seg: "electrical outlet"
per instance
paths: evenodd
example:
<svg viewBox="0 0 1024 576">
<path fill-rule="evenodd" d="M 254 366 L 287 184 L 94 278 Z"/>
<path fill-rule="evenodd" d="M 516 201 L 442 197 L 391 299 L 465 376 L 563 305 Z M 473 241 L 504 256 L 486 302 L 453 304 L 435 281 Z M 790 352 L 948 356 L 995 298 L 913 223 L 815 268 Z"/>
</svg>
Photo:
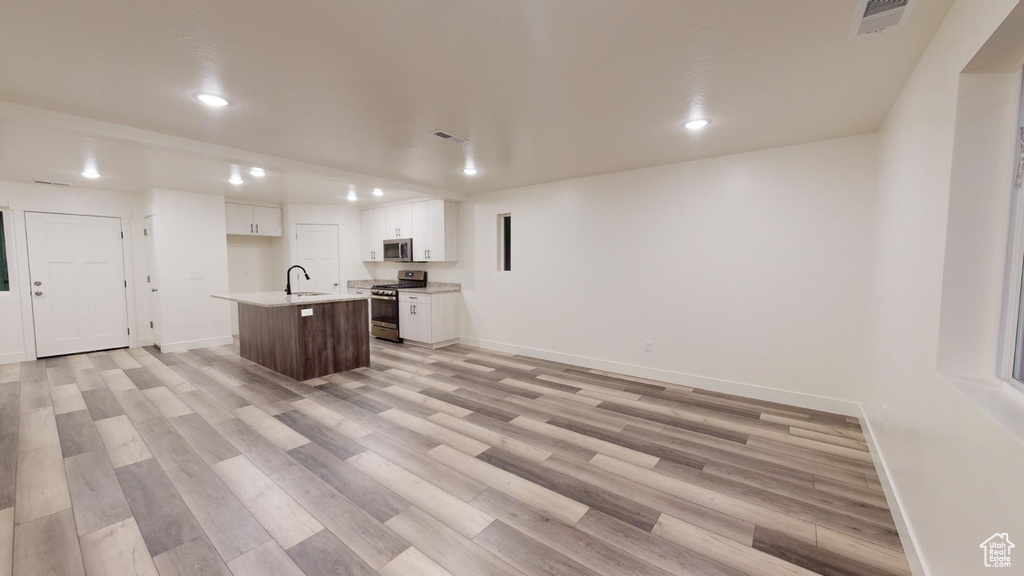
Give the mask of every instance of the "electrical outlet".
<svg viewBox="0 0 1024 576">
<path fill-rule="evenodd" d="M 201 271 L 193 271 L 189 273 L 189 280 L 203 280 L 204 278 L 204 273 Z"/>
<path fill-rule="evenodd" d="M 651 341 L 645 341 L 644 346 L 644 351 L 647 352 L 653 352 L 653 342 Z"/>
</svg>

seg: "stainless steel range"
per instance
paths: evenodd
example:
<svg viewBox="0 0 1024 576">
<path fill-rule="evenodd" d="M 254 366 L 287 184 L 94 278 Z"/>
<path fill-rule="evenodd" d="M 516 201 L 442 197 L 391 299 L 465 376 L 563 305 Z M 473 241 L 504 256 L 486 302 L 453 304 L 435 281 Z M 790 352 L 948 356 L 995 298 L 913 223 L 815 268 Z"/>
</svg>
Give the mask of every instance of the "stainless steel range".
<svg viewBox="0 0 1024 576">
<path fill-rule="evenodd" d="M 398 284 L 374 285 L 371 290 L 371 335 L 378 338 L 398 342 L 403 342 L 400 336 L 399 313 L 399 290 L 403 288 L 424 288 L 427 283 L 427 271 L 401 270 L 398 275 Z"/>
</svg>

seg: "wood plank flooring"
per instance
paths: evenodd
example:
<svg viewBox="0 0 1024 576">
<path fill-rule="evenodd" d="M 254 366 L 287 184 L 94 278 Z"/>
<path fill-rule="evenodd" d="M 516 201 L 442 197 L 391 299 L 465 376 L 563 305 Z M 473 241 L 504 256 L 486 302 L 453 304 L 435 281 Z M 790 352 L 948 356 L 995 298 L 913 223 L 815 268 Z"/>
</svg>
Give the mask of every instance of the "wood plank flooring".
<svg viewBox="0 0 1024 576">
<path fill-rule="evenodd" d="M 859 424 L 854 418 L 462 346 L 430 351 L 373 341 L 370 366 L 300 383 L 240 358 L 236 345 L 164 355 L 154 347 L 94 353 L 2 366 L 0 385 L 0 576 L 69 575 L 289 575 L 423 576 L 906 575 L 911 574 Z"/>
</svg>

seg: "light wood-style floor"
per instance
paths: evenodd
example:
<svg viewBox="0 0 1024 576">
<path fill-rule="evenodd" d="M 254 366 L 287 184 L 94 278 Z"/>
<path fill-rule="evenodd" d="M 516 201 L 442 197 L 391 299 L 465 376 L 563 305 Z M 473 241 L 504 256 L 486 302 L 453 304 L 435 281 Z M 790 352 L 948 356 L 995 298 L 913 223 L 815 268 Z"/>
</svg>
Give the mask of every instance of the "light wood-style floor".
<svg viewBox="0 0 1024 576">
<path fill-rule="evenodd" d="M 374 342 L 371 368 L 298 383 L 239 358 L 236 346 L 164 355 L 154 348 L 122 350 L 0 366 L 0 575 L 285 575 L 428 576 L 555 575 L 564 576 L 882 574 L 909 575 L 901 545 L 856 419 L 460 346 L 434 351 Z"/>
</svg>

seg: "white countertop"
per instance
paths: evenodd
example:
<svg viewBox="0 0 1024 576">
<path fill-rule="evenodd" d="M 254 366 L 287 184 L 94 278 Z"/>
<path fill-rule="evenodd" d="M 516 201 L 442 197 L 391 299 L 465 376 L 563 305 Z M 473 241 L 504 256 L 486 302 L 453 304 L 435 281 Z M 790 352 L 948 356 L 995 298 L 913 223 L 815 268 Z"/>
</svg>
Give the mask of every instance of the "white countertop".
<svg viewBox="0 0 1024 576">
<path fill-rule="evenodd" d="M 297 306 L 356 300 L 367 300 L 367 296 L 337 293 L 305 296 L 287 295 L 282 291 L 274 291 L 270 292 L 263 292 L 220 294 L 210 295 L 214 298 L 265 307 Z"/>
</svg>

